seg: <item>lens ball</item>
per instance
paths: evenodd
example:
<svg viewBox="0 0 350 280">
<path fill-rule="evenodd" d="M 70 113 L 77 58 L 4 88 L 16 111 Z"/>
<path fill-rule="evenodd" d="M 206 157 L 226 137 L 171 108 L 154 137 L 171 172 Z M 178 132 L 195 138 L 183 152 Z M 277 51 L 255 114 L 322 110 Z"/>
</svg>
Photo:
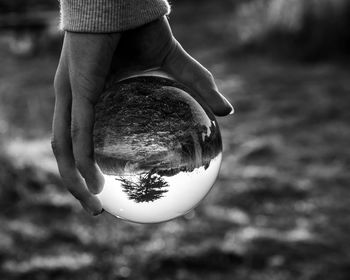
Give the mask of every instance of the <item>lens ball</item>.
<svg viewBox="0 0 350 280">
<path fill-rule="evenodd" d="M 218 123 L 208 107 L 204 103 L 196 101 L 193 93 L 183 85 L 175 80 L 159 75 L 139 75 L 122 80 L 110 85 L 100 98 L 95 107 L 95 121 L 94 132 L 95 158 L 105 178 L 105 185 L 98 197 L 106 211 L 119 218 L 138 223 L 155 223 L 169 220 L 185 214 L 192 209 L 205 197 L 212 187 L 217 177 L 221 163 L 222 153 L 222 143 Z"/>
</svg>

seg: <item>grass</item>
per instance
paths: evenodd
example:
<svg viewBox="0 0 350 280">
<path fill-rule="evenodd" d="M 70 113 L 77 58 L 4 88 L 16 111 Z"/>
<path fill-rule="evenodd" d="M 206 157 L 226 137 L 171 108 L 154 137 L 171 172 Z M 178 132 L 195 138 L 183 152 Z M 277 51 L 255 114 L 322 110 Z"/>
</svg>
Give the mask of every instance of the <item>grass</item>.
<svg viewBox="0 0 350 280">
<path fill-rule="evenodd" d="M 86 214 L 62 186 L 56 173 L 48 170 L 41 164 L 43 151 L 35 155 L 35 143 L 48 142 L 53 101 L 51 83 L 58 57 L 41 57 L 19 60 L 1 51 L 1 59 L 6 67 L 0 68 L 0 104 L 3 150 L 0 162 L 0 279 L 137 279 L 177 279 L 298 280 L 345 280 L 350 278 L 350 229 L 349 162 L 350 82 L 348 78 L 349 67 L 332 62 L 305 65 L 298 63 L 279 61 L 256 55 L 231 56 L 229 35 L 217 32 L 214 40 L 208 40 L 228 14 L 219 8 L 213 14 L 209 3 L 197 8 L 196 22 L 183 26 L 189 11 L 186 3 L 183 7 L 175 7 L 172 17 L 174 32 L 187 49 L 213 72 L 220 89 L 236 107 L 236 115 L 219 119 L 224 145 L 223 162 L 219 179 L 209 196 L 196 210 L 181 218 L 166 223 L 154 225 L 137 225 L 119 221 L 107 214 L 95 218 Z M 21 149 L 13 143 L 22 143 L 22 150 L 33 149 L 24 160 L 15 150 Z"/>
</svg>

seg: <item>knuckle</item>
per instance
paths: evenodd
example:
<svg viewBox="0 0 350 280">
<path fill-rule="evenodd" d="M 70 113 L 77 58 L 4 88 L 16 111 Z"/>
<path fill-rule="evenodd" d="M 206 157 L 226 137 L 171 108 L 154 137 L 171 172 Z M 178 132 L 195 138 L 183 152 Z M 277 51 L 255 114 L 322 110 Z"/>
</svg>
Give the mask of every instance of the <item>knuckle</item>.
<svg viewBox="0 0 350 280">
<path fill-rule="evenodd" d="M 62 180 L 65 186 L 69 189 L 69 186 L 74 186 L 78 184 L 79 183 L 75 175 L 74 174 L 74 167 L 68 162 L 62 162 L 59 166 L 59 172 Z"/>
<path fill-rule="evenodd" d="M 85 175 L 85 176 L 90 174 L 90 172 L 92 165 L 92 160 L 88 157 L 85 155 L 83 156 L 79 155 L 81 156 L 77 158 L 75 162 L 76 166 L 79 171 L 80 172 Z"/>
<path fill-rule="evenodd" d="M 65 186 L 67 189 L 76 199 L 81 200 L 83 196 L 83 192 L 82 191 L 79 187 L 76 181 L 70 175 L 66 174 L 61 174 L 61 177 L 63 181 Z"/>
<path fill-rule="evenodd" d="M 83 193 L 79 188 L 75 187 L 74 187 L 71 185 L 67 185 L 67 188 L 68 190 L 76 199 L 81 200 L 83 199 Z"/>
<path fill-rule="evenodd" d="M 60 174 L 63 182 L 69 192 L 73 194 L 76 198 L 80 198 L 81 197 L 83 192 L 79 186 L 80 185 L 77 179 L 69 172 L 61 172 Z"/>
<path fill-rule="evenodd" d="M 76 159 L 75 163 L 78 170 L 81 172 L 86 170 L 87 166 L 86 161 L 81 158 L 77 158 L 79 159 Z"/>
</svg>

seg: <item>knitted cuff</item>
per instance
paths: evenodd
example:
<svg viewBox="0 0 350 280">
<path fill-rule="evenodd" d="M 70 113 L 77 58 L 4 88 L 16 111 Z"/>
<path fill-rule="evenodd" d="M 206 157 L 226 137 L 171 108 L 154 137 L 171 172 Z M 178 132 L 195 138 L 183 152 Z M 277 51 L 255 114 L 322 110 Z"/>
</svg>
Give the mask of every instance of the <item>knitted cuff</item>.
<svg viewBox="0 0 350 280">
<path fill-rule="evenodd" d="M 124 30 L 132 29 L 150 22 L 170 13 L 170 8 L 167 0 L 61 0 L 61 21 L 60 25 L 61 29 L 68 31 L 77 32 L 102 33 L 126 31 Z"/>
</svg>

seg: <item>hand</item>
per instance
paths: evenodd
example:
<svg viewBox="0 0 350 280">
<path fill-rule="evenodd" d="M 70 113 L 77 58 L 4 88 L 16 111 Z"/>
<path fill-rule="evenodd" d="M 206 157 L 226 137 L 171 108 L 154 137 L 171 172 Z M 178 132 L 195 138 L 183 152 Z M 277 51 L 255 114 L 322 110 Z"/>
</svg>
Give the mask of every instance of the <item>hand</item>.
<svg viewBox="0 0 350 280">
<path fill-rule="evenodd" d="M 188 54 L 183 49 L 173 36 L 166 17 L 133 30 L 121 33 L 99 34 L 66 32 L 61 55 L 54 82 L 56 98 L 53 125 L 52 147 L 57 161 L 60 174 L 64 184 L 68 189 L 81 203 L 86 210 L 94 215 L 101 213 L 102 209 L 101 203 L 95 195 L 102 190 L 104 182 L 103 176 L 94 159 L 93 135 L 94 117 L 94 107 L 107 82 L 108 78 L 122 77 L 137 72 L 152 69 L 161 69 L 192 89 L 199 94 L 203 101 L 207 103 L 214 113 L 219 116 L 223 116 L 233 112 L 233 108 L 227 100 L 219 93 L 211 73 Z"/>
</svg>

